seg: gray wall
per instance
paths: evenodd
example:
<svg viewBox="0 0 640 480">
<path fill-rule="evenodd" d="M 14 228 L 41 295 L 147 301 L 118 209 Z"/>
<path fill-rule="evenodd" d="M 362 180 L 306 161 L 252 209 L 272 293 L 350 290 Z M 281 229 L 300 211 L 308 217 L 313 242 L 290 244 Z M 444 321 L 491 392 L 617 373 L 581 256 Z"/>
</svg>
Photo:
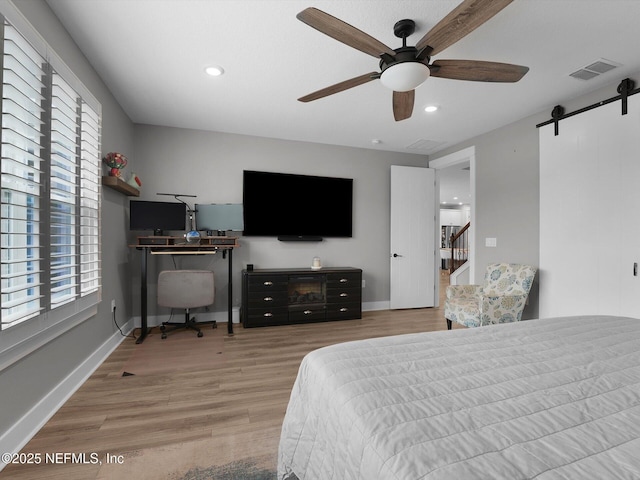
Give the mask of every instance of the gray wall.
<svg viewBox="0 0 640 480">
<path fill-rule="evenodd" d="M 476 159 L 475 251 L 474 267 L 476 274 L 475 282 L 480 283 L 487 264 L 494 262 L 522 262 L 537 266 L 539 262 L 539 187 L 539 145 L 537 124 L 550 120 L 553 107 L 560 103 L 568 113 L 617 95 L 617 87 L 622 79 L 618 78 L 606 87 L 598 89 L 589 94 L 572 99 L 553 99 L 550 88 L 550 104 L 539 113 L 469 140 L 430 156 L 430 161 L 475 145 Z M 537 275 L 523 318 L 538 318 L 538 279 L 543 272 Z M 485 247 L 486 237 L 497 237 L 497 248 Z M 557 248 L 566 248 L 559 244 Z"/>
<path fill-rule="evenodd" d="M 324 266 L 350 266 L 362 268 L 366 286 L 363 292 L 363 302 L 389 302 L 389 262 L 390 166 L 395 164 L 426 167 L 427 156 L 388 152 L 202 131 L 143 125 L 137 125 L 135 129 L 136 168 L 143 184 L 141 200 L 174 200 L 170 197 L 156 196 L 158 192 L 197 194 L 196 203 L 242 203 L 242 173 L 243 169 L 354 178 L 354 222 L 353 239 L 326 238 L 321 242 L 281 242 L 274 238 L 262 237 L 242 237 L 239 248 L 234 253 L 234 305 L 240 305 L 240 270 L 250 262 L 257 268 L 309 267 L 314 256 L 320 256 Z M 216 309 L 222 310 L 226 304 L 227 265 L 221 258 L 178 258 L 178 267 L 194 268 L 197 264 L 216 271 Z M 164 266 L 173 267 L 170 259 L 154 258 L 149 263 L 149 299 L 153 299 L 158 269 Z M 133 288 L 137 293 L 139 262 L 137 255 L 132 258 Z M 155 313 L 154 301 L 149 301 L 149 313 Z M 139 307 L 135 304 L 136 315 Z"/>
<path fill-rule="evenodd" d="M 2 410 L 0 417 L 0 433 L 5 431 L 75 369 L 117 330 L 111 319 L 110 306 L 111 298 L 116 300 L 119 323 L 123 324 L 132 316 L 130 282 L 127 277 L 129 258 L 127 235 L 123 220 L 128 202 L 125 196 L 105 188 L 103 192 L 102 219 L 102 242 L 103 250 L 102 273 L 102 301 L 99 306 L 98 314 L 0 373 L 0 390 Z M 102 130 L 103 151 L 116 150 L 125 153 L 133 152 L 133 125 L 44 1 L 38 0 L 14 2 L 25 16 L 92 93 L 102 104 L 103 123 Z"/>
</svg>

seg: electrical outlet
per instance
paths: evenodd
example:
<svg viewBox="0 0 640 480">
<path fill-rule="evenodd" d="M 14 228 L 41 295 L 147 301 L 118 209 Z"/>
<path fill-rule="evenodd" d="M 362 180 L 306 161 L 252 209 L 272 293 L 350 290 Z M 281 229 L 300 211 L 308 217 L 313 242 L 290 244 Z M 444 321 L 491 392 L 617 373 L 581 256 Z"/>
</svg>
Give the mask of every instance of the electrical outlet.
<svg viewBox="0 0 640 480">
<path fill-rule="evenodd" d="M 114 312 L 116 308 L 116 302 L 114 298 L 111 302 L 111 312 Z"/>
</svg>

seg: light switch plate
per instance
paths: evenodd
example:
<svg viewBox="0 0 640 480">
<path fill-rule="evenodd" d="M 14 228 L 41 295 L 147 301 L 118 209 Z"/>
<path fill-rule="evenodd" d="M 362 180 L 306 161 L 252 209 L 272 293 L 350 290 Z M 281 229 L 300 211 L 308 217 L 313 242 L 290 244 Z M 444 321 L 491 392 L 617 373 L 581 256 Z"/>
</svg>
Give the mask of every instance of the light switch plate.
<svg viewBox="0 0 640 480">
<path fill-rule="evenodd" d="M 489 237 L 485 238 L 485 246 L 488 247 L 497 247 L 497 240 L 496 238 L 492 238 Z"/>
</svg>

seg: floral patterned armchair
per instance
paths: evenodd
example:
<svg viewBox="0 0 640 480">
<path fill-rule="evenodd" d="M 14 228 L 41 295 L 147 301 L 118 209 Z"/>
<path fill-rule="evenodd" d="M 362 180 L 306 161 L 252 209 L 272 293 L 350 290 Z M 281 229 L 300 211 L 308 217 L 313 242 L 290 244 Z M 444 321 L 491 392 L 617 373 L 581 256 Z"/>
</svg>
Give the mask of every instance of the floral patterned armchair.
<svg viewBox="0 0 640 480">
<path fill-rule="evenodd" d="M 451 285 L 446 288 L 445 312 L 448 330 L 454 321 L 468 327 L 474 327 L 492 324 L 520 321 L 525 304 L 537 270 L 533 266 L 518 264 L 495 263 L 488 265 L 485 274 L 484 285 Z"/>
</svg>

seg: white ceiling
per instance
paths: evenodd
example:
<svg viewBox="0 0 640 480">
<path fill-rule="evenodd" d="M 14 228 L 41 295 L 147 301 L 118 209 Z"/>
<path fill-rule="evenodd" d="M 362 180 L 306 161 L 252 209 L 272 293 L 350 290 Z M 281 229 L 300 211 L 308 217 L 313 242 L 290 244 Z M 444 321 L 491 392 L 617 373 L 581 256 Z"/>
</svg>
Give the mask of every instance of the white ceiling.
<svg viewBox="0 0 640 480">
<path fill-rule="evenodd" d="M 469 162 L 463 162 L 465 163 L 453 165 L 443 169 L 438 170 L 440 186 L 439 196 L 442 208 L 462 208 L 461 205 L 470 205 L 471 199 Z"/>
<path fill-rule="evenodd" d="M 516 84 L 494 84 L 432 78 L 416 90 L 414 117 L 398 123 L 393 120 L 390 91 L 376 81 L 306 104 L 296 101 L 299 96 L 379 68 L 376 59 L 333 40 L 296 19 L 296 13 L 312 5 L 372 35 L 394 49 L 402 44 L 393 34 L 393 23 L 407 17 L 417 22 L 417 30 L 407 43 L 413 44 L 455 6 L 460 0 L 173 0 L 47 0 L 49 4 L 133 122 L 422 154 L 429 154 L 540 111 L 551 111 L 554 105 L 640 71 L 636 29 L 640 21 L 640 0 L 517 0 L 471 34 L 433 58 L 485 60 L 527 65 L 531 71 Z M 619 68 L 587 82 L 570 78 L 569 74 L 601 58 L 622 64 Z M 226 74 L 215 79 L 204 74 L 205 66 L 222 65 Z M 441 107 L 434 115 L 420 110 L 429 103 Z"/>
</svg>

